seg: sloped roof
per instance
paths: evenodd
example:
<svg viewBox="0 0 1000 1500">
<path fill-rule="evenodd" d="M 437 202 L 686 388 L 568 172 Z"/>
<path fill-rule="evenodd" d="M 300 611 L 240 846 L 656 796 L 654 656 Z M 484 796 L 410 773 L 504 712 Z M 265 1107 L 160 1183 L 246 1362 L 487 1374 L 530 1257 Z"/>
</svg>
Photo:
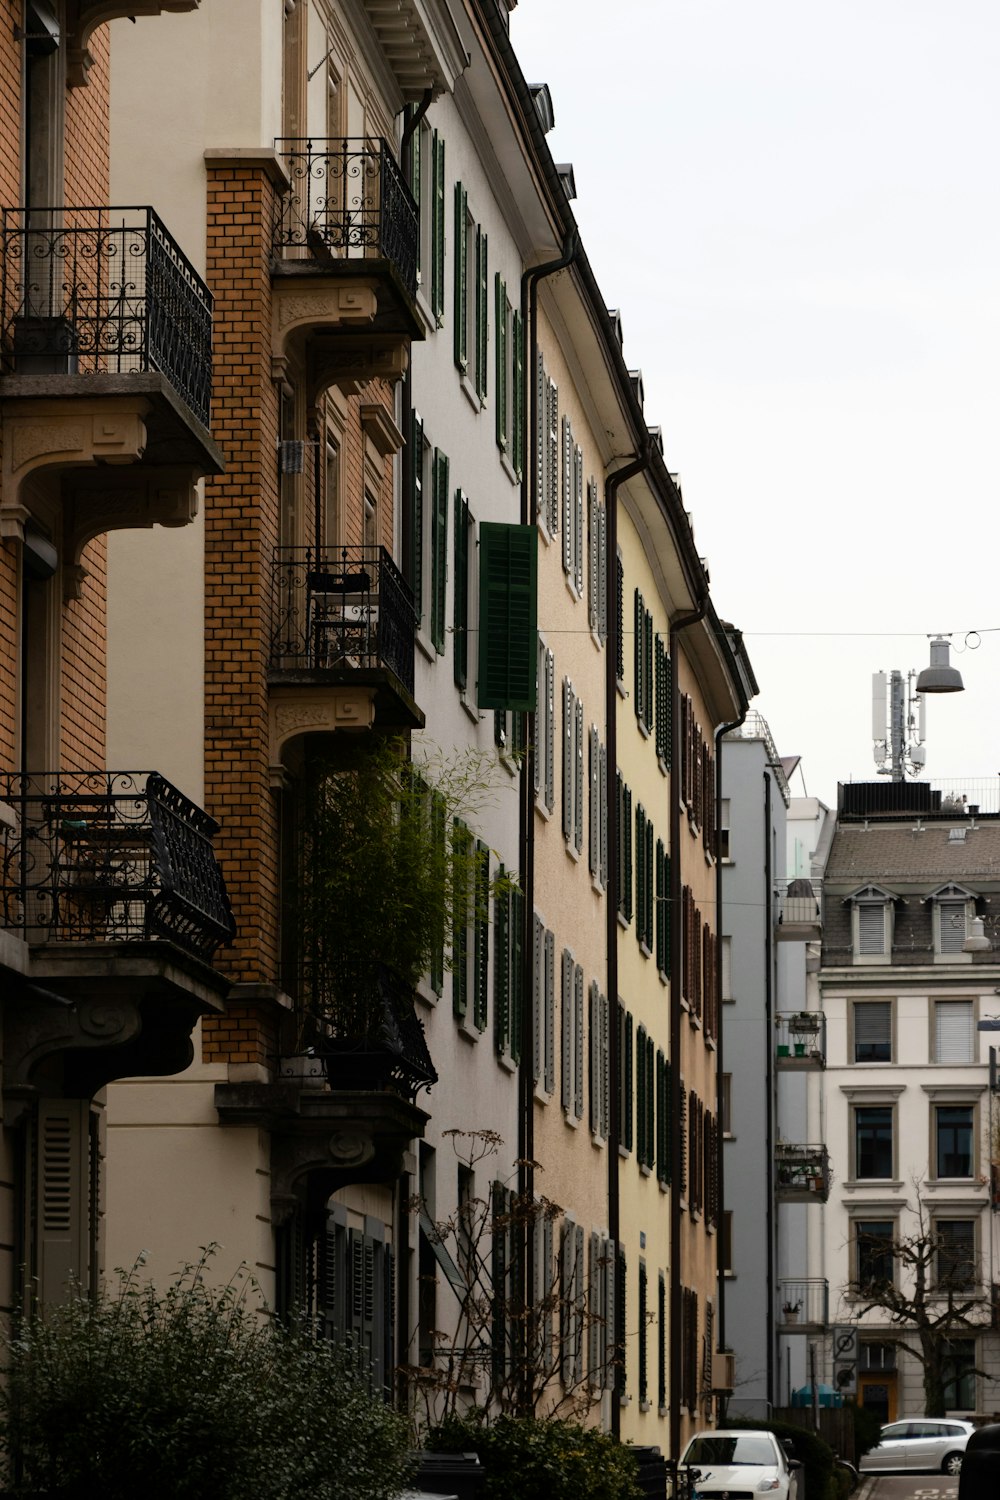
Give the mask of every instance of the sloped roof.
<svg viewBox="0 0 1000 1500">
<path fill-rule="evenodd" d="M 872 880 L 886 884 L 901 881 L 939 885 L 953 879 L 973 885 L 978 881 L 1000 881 L 1000 822 L 980 823 L 974 828 L 965 823 L 965 840 L 949 839 L 950 823 L 927 823 L 918 829 L 913 819 L 903 823 L 860 825 L 837 825 L 825 871 L 826 882 L 846 882 L 856 886 Z"/>
</svg>

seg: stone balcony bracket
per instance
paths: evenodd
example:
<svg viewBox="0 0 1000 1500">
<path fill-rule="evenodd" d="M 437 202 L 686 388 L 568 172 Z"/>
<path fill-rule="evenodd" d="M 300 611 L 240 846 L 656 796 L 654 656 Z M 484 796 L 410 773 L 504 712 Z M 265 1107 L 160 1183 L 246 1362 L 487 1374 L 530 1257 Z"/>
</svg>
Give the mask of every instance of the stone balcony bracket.
<svg viewBox="0 0 1000 1500">
<path fill-rule="evenodd" d="M 370 730 L 375 722 L 375 689 L 362 687 L 335 688 L 295 687 L 285 688 L 272 685 L 269 695 L 269 753 L 273 776 L 283 777 L 284 750 L 289 741 L 303 734 L 330 733 L 341 730 Z"/>
<path fill-rule="evenodd" d="M 190 12 L 198 9 L 201 0 L 69 0 L 67 22 L 69 43 L 67 51 L 67 86 L 79 87 L 88 85 L 93 59 L 88 43 L 97 26 L 120 17 L 156 16 L 166 12 Z"/>
</svg>

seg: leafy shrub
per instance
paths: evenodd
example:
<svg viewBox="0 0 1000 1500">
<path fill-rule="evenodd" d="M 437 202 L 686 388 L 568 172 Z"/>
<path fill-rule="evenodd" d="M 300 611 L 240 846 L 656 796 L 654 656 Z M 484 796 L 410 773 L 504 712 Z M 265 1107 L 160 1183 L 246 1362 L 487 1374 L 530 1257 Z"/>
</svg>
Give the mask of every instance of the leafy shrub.
<svg viewBox="0 0 1000 1500">
<path fill-rule="evenodd" d="M 879 1443 L 881 1430 L 881 1418 L 874 1412 L 858 1404 L 853 1403 L 847 1408 L 851 1411 L 854 1426 L 855 1454 L 856 1462 Z"/>
<path fill-rule="evenodd" d="M 426 1448 L 431 1451 L 454 1452 L 476 1451 L 487 1472 L 482 1500 L 574 1500 L 642 1500 L 636 1480 L 637 1464 L 634 1454 L 610 1434 L 563 1419 L 532 1418 L 502 1415 L 489 1422 L 482 1412 L 462 1416 L 452 1415 L 423 1435 Z"/>
<path fill-rule="evenodd" d="M 162 1293 L 121 1272 L 116 1293 L 92 1299 L 80 1295 L 21 1320 L 6 1341 L 0 1400 L 0 1466 L 11 1495 L 20 1497 L 42 1492 L 73 1500 L 243 1500 L 385 1500 L 398 1494 L 409 1473 L 407 1424 L 371 1392 L 353 1355 L 303 1329 L 288 1329 L 268 1319 L 246 1277 L 219 1290 L 204 1284 L 205 1256 Z"/>
</svg>

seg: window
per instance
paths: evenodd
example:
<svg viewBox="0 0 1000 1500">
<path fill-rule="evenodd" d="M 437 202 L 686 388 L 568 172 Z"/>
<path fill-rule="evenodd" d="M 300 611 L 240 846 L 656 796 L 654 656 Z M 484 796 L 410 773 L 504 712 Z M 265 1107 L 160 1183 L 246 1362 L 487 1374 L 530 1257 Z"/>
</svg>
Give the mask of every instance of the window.
<svg viewBox="0 0 1000 1500">
<path fill-rule="evenodd" d="M 569 417 L 565 415 L 562 419 L 562 524 L 563 533 L 562 556 L 563 570 L 579 596 L 583 593 L 583 455 L 579 445 L 575 443 Z"/>
<path fill-rule="evenodd" d="M 944 1374 L 944 1409 L 951 1411 L 969 1411 L 977 1411 L 976 1369 L 976 1340 L 970 1337 L 949 1339 Z"/>
<path fill-rule="evenodd" d="M 470 543 L 473 523 L 468 500 L 461 490 L 456 490 L 454 500 L 454 584 L 453 607 L 453 660 L 455 684 L 462 693 L 467 688 L 470 603 L 470 557 L 474 551 Z"/>
<path fill-rule="evenodd" d="M 438 654 L 443 656 L 445 637 L 445 611 L 447 568 L 449 462 L 448 457 L 439 449 L 435 448 L 433 458 L 432 486 L 431 539 L 430 559 L 431 566 L 430 633 L 432 642 Z"/>
<path fill-rule="evenodd" d="M 936 1173 L 938 1178 L 972 1178 L 974 1170 L 973 1132 L 974 1110 L 973 1105 L 938 1105 L 933 1108 L 934 1125 Z"/>
<path fill-rule="evenodd" d="M 496 441 L 519 479 L 522 473 L 524 457 L 524 352 L 520 313 L 512 307 L 505 282 L 497 272 L 495 283 Z"/>
<path fill-rule="evenodd" d="M 656 1173 L 658 1181 L 664 1186 L 668 1186 L 672 1178 L 673 1106 L 672 1093 L 672 1067 L 661 1051 L 657 1049 L 656 1056 Z"/>
<path fill-rule="evenodd" d="M 654 910 L 655 870 L 654 863 L 655 845 L 653 824 L 647 816 L 643 807 L 640 803 L 636 809 L 636 934 L 637 940 L 647 955 L 652 954 L 654 942 Z"/>
<path fill-rule="evenodd" d="M 537 539 L 532 527 L 484 522 L 479 525 L 479 639 L 477 700 L 480 708 L 495 708 L 533 712 L 536 705 L 537 636 Z"/>
<path fill-rule="evenodd" d="M 534 787 L 536 797 L 550 813 L 554 806 L 554 739 L 555 733 L 554 692 L 555 674 L 553 653 L 539 640 L 537 646 L 538 706 L 536 724 L 536 742 L 534 762 Z"/>
<path fill-rule="evenodd" d="M 655 735 L 657 755 L 663 769 L 669 772 L 672 762 L 672 723 L 673 689 L 671 660 L 666 646 L 660 636 L 656 634 L 655 641 Z"/>
<path fill-rule="evenodd" d="M 568 678 L 563 681 L 563 710 L 562 819 L 563 835 L 568 845 L 578 853 L 582 853 L 584 816 L 583 811 L 583 703 L 574 692 L 572 683 Z"/>
<path fill-rule="evenodd" d="M 424 599 L 425 577 L 424 559 L 425 545 L 425 486 L 428 449 L 425 440 L 423 420 L 415 410 L 410 411 L 410 449 L 411 457 L 409 502 L 411 547 L 410 572 L 409 581 L 413 595 L 416 623 L 419 629 L 424 623 Z"/>
<path fill-rule="evenodd" d="M 589 1039 L 590 1073 L 589 1080 L 590 1115 L 590 1128 L 595 1139 L 606 1140 L 609 1132 L 610 1091 L 610 1068 L 609 1045 L 610 1016 L 607 997 L 600 992 L 597 982 L 592 980 L 590 988 Z"/>
<path fill-rule="evenodd" d="M 895 1258 L 892 1250 L 895 1226 L 893 1220 L 854 1220 L 855 1281 L 858 1290 L 862 1295 L 878 1284 L 894 1283 Z"/>
<path fill-rule="evenodd" d="M 671 953 L 670 855 L 665 850 L 662 840 L 657 839 L 655 847 L 655 925 L 657 970 L 663 980 L 669 980 Z"/>
<path fill-rule="evenodd" d="M 938 952 L 943 955 L 962 954 L 966 933 L 966 903 L 962 901 L 942 901 L 937 904 L 939 945 Z"/>
<path fill-rule="evenodd" d="M 855 962 L 873 964 L 890 963 L 891 953 L 893 908 L 891 895 L 877 886 L 868 886 L 848 898 L 852 906 L 852 940 Z"/>
<path fill-rule="evenodd" d="M 460 181 L 455 183 L 455 252 L 454 339 L 455 361 L 458 368 L 472 379 L 477 396 L 483 401 L 487 390 L 487 362 L 488 316 L 487 237 L 469 211 L 467 193 Z"/>
<path fill-rule="evenodd" d="M 975 1035 L 974 1008 L 972 1000 L 940 1000 L 934 1002 L 934 1061 L 938 1063 L 972 1063 L 975 1059 Z"/>
<path fill-rule="evenodd" d="M 541 1084 L 546 1093 L 551 1094 L 555 1088 L 554 1025 L 555 999 L 554 933 L 546 929 L 537 912 L 534 916 L 533 983 L 533 1043 L 534 1081 Z"/>
<path fill-rule="evenodd" d="M 634 596 L 634 710 L 640 727 L 649 732 L 653 729 L 655 688 L 653 672 L 653 620 L 651 612 L 646 608 L 642 593 L 636 588 Z"/>
<path fill-rule="evenodd" d="M 536 367 L 536 406 L 535 459 L 537 472 L 538 520 L 548 535 L 555 536 L 559 527 L 559 447 L 558 388 L 546 373 L 541 354 L 539 354 Z"/>
<path fill-rule="evenodd" d="M 935 1219 L 934 1224 L 936 1247 L 936 1285 L 940 1290 L 967 1291 L 975 1287 L 977 1279 L 976 1248 L 976 1221 L 972 1219 Z"/>
<path fill-rule="evenodd" d="M 619 999 L 617 1006 L 618 1046 L 618 1078 L 617 1082 L 619 1129 L 619 1146 L 627 1151 L 631 1151 L 633 1144 L 633 1091 L 634 1087 L 633 1058 L 633 1018 Z"/>
<path fill-rule="evenodd" d="M 730 936 L 722 936 L 721 941 L 721 983 L 722 1001 L 730 1003 L 734 1000 L 732 982 L 732 940 Z"/>
<path fill-rule="evenodd" d="M 584 1010 L 584 981 L 582 967 L 576 964 L 570 950 L 564 948 L 562 957 L 561 1054 L 561 1102 L 567 1119 L 583 1119 Z"/>
<path fill-rule="evenodd" d="M 719 804 L 719 825 L 717 841 L 717 854 L 719 859 L 727 861 L 731 859 L 730 838 L 731 799 L 722 798 Z"/>
<path fill-rule="evenodd" d="M 601 743 L 597 726 L 592 724 L 589 733 L 589 783 L 590 787 L 589 820 L 589 869 L 594 880 L 603 887 L 607 886 L 608 872 L 608 812 L 607 789 L 607 750 Z"/>
<path fill-rule="evenodd" d="M 602 646 L 606 643 L 608 630 L 607 611 L 607 518 L 605 505 L 600 502 L 597 482 L 592 476 L 587 483 L 587 535 L 588 557 L 588 619 L 590 627 Z"/>
<path fill-rule="evenodd" d="M 932 907 L 935 961 L 951 963 L 960 962 L 971 962 L 971 954 L 962 953 L 967 933 L 969 920 L 975 916 L 975 898 L 974 893 L 952 882 L 933 891 L 929 897 Z M 965 830 L 957 830 L 964 834 Z"/>
<path fill-rule="evenodd" d="M 724 1136 L 732 1136 L 733 1132 L 732 1125 L 732 1073 L 722 1073 L 721 1088 L 719 1104 L 721 1119 L 721 1127 Z"/>
<path fill-rule="evenodd" d="M 891 1105 L 854 1107 L 855 1144 L 855 1178 L 860 1179 L 891 1179 L 894 1173 L 893 1124 L 893 1109 Z"/>
<path fill-rule="evenodd" d="M 430 252 L 431 308 L 438 326 L 442 326 L 445 300 L 445 142 L 435 129 L 431 135 L 431 158 L 429 182 L 430 190 L 429 216 L 430 220 Z"/>
<path fill-rule="evenodd" d="M 645 1260 L 640 1259 L 638 1275 L 638 1314 L 639 1336 L 638 1363 L 638 1396 L 641 1410 L 648 1408 L 648 1311 L 647 1272 Z"/>
<path fill-rule="evenodd" d="M 619 771 L 617 777 L 617 807 L 618 817 L 616 862 L 617 870 L 618 913 L 627 922 L 631 922 L 633 913 L 633 857 L 632 794 Z"/>
<path fill-rule="evenodd" d="M 886 1062 L 892 1061 L 892 1032 L 893 1006 L 891 1000 L 854 1002 L 852 1009 L 853 1029 L 853 1053 L 855 1063 Z"/>
<path fill-rule="evenodd" d="M 636 1153 L 638 1162 L 651 1171 L 654 1165 L 656 1150 L 655 1120 L 656 1081 L 654 1041 L 640 1024 L 636 1038 Z"/>
<path fill-rule="evenodd" d="M 523 1011 L 521 944 L 523 893 L 517 886 L 506 888 L 502 884 L 494 899 L 494 1033 L 497 1053 L 515 1062 L 519 1061 L 521 1051 Z M 502 883 L 506 872 L 501 864 L 498 871 L 498 880 Z"/>
</svg>

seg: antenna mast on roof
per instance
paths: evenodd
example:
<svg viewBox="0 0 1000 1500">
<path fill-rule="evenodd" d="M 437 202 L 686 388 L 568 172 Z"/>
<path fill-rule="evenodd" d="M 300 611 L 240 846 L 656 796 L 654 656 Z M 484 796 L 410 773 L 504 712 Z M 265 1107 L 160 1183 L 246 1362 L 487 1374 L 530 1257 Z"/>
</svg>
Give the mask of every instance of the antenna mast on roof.
<svg viewBox="0 0 1000 1500">
<path fill-rule="evenodd" d="M 961 675 L 949 663 L 949 640 L 939 635 L 931 640 L 931 665 L 918 675 L 912 668 L 905 676 L 899 671 L 881 672 L 873 673 L 873 708 L 872 727 L 875 759 L 879 775 L 889 776 L 895 782 L 902 782 L 906 775 L 917 777 L 926 763 L 926 740 L 925 694 L 963 691 Z"/>
</svg>

